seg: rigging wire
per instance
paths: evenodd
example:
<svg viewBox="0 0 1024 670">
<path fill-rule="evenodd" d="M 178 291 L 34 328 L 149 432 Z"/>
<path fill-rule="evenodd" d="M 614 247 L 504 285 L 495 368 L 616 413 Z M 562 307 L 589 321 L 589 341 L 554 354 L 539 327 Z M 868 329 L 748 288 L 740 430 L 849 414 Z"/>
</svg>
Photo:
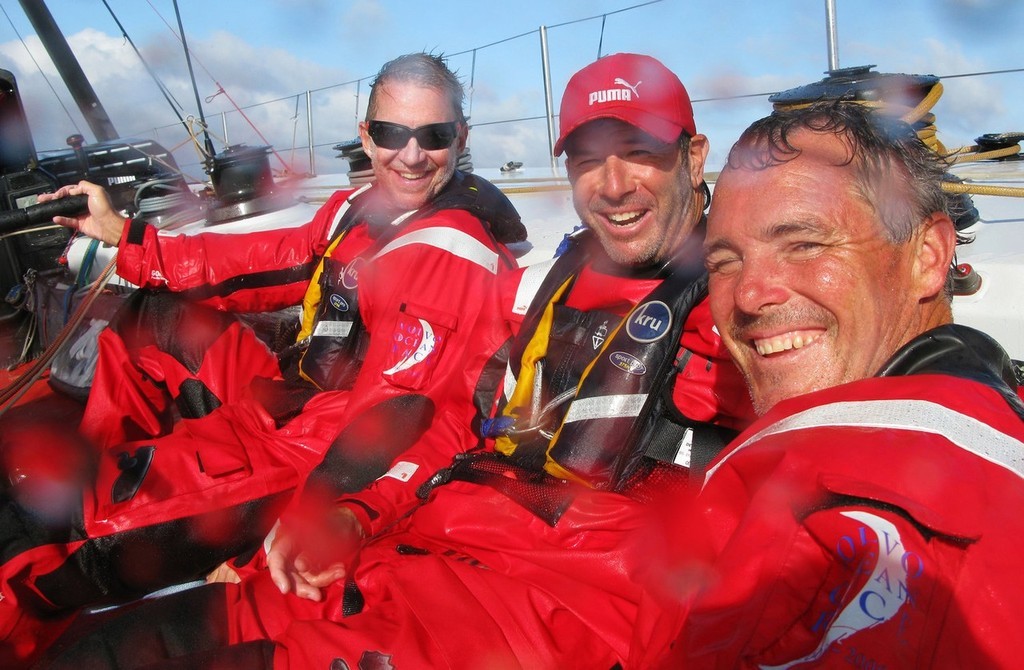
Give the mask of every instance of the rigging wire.
<svg viewBox="0 0 1024 670">
<path fill-rule="evenodd" d="M 204 145 L 209 158 L 212 159 L 216 152 L 209 134 L 207 131 L 208 127 L 206 122 L 192 65 L 191 54 L 187 44 L 177 0 L 173 0 L 173 4 L 179 28 L 179 39 L 183 47 L 185 57 L 198 111 L 204 134 Z M 212 164 L 208 167 L 212 168 Z"/>
<path fill-rule="evenodd" d="M 185 49 L 213 82 L 217 86 L 217 90 L 213 95 L 208 97 L 207 101 L 211 100 L 217 96 L 223 94 L 234 108 L 243 118 L 262 141 L 270 147 L 270 151 L 280 162 L 286 171 L 292 171 L 289 166 L 257 127 L 219 82 L 205 66 L 199 58 L 189 50 L 182 36 L 175 31 L 153 4 L 152 0 L 146 0 L 153 11 L 167 27 Z M 290 94 L 284 98 L 290 98 Z"/>
<path fill-rule="evenodd" d="M 171 154 L 186 143 L 192 143 L 196 148 L 201 159 L 206 159 L 205 155 L 196 133 L 192 128 L 193 116 L 183 117 L 184 107 L 177 100 L 145 59 L 106 0 L 102 0 L 113 20 L 121 31 L 123 37 L 132 48 L 137 57 L 159 89 L 186 132 L 188 139 L 171 149 Z M 182 170 L 159 158 L 153 159 L 171 171 L 183 177 L 187 177 Z M 129 142 L 129 146 L 133 145 Z"/>
<path fill-rule="evenodd" d="M 138 58 L 145 68 L 147 72 L 157 85 L 166 100 L 183 126 L 187 127 L 185 120 L 182 115 L 184 108 L 173 96 L 173 95 L 149 64 L 143 56 L 125 29 L 109 4 L 107 0 L 102 1 L 112 18 L 121 32 L 123 37 L 132 48 Z"/>
</svg>

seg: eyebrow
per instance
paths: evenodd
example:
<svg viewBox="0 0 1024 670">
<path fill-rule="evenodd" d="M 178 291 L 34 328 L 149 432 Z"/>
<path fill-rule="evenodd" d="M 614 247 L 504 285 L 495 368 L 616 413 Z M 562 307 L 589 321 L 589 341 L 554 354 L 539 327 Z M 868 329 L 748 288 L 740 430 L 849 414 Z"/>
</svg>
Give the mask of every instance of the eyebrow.
<svg viewBox="0 0 1024 670">
<path fill-rule="evenodd" d="M 671 147 L 672 143 L 659 142 L 656 138 L 636 134 L 628 136 L 621 141 L 610 145 L 597 146 L 577 140 L 573 142 L 571 134 L 566 144 L 566 152 L 570 159 L 591 157 L 602 157 L 623 151 L 627 152 L 639 148 L 648 149 L 655 152 L 664 150 L 666 146 Z M 614 147 L 617 151 L 609 151 Z"/>
<path fill-rule="evenodd" d="M 763 232 L 763 237 L 769 241 L 775 240 L 802 233 L 812 233 L 820 237 L 828 237 L 827 232 L 820 226 L 809 220 L 796 220 L 776 223 L 768 226 Z M 736 245 L 727 238 L 717 238 L 705 244 L 703 251 L 705 257 L 713 253 L 721 251 L 736 251 Z"/>
<path fill-rule="evenodd" d="M 812 233 L 823 236 L 827 236 L 827 231 L 819 224 L 810 220 L 797 220 L 779 223 L 772 226 L 766 231 L 769 239 L 776 239 L 800 233 Z"/>
<path fill-rule="evenodd" d="M 705 243 L 703 250 L 703 254 L 705 258 L 714 253 L 721 251 L 734 251 L 735 249 L 733 244 L 728 240 L 720 238 L 709 243 Z"/>
</svg>

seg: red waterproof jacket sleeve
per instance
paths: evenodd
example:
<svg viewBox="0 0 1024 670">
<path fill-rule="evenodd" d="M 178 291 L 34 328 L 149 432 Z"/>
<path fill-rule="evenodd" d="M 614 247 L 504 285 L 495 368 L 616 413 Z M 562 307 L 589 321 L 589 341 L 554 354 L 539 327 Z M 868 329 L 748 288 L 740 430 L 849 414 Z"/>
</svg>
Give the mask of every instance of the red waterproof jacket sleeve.
<svg viewBox="0 0 1024 670">
<path fill-rule="evenodd" d="M 220 309 L 231 311 L 272 311 L 300 302 L 319 259 L 329 243 L 328 235 L 335 214 L 352 191 L 338 191 L 318 210 L 311 221 L 303 226 L 245 233 L 242 245 L 239 235 L 211 231 L 193 235 L 170 235 L 140 221 L 133 221 L 126 225 L 118 247 L 117 272 L 124 279 L 143 288 L 166 288 Z"/>
</svg>

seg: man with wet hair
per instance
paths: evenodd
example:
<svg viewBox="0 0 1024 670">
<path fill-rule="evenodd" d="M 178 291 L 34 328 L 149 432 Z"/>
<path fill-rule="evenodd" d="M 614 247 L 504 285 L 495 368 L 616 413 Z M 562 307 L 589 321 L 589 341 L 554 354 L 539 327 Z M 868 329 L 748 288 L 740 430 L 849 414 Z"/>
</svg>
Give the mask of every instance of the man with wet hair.
<svg viewBox="0 0 1024 670">
<path fill-rule="evenodd" d="M 712 313 L 722 337 L 747 380 L 760 419 L 736 439 L 708 468 L 693 516 L 675 526 L 678 552 L 674 575 L 686 574 L 697 595 L 660 620 L 672 643 L 664 667 L 1011 667 L 1018 664 L 1024 589 L 1016 559 L 1024 529 L 1019 512 L 1024 504 L 1024 410 L 1012 361 L 996 342 L 979 331 L 953 323 L 947 282 L 957 238 L 941 187 L 943 166 L 906 124 L 849 104 L 820 103 L 805 109 L 778 112 L 753 124 L 734 146 L 716 187 L 705 246 Z M 650 667 L 666 646 L 648 641 L 635 656 L 636 667 Z"/>
<path fill-rule="evenodd" d="M 411 459 L 391 464 L 413 444 L 437 439 L 417 451 L 442 464 L 479 441 L 470 428 L 492 399 L 477 397 L 475 385 L 493 351 L 481 345 L 479 330 L 504 330 L 496 279 L 517 264 L 504 243 L 525 240 L 525 229 L 509 200 L 489 182 L 455 168 L 468 139 L 461 83 L 438 56 L 414 52 L 385 64 L 372 84 L 367 115 L 358 130 L 376 177 L 370 185 L 337 191 L 308 224 L 295 228 L 222 235 L 214 226 L 195 236 L 172 236 L 139 219 L 127 220 L 112 208 L 104 189 L 86 182 L 61 188 L 52 198 L 87 193 L 90 212 L 76 218 L 58 217 L 54 221 L 118 247 L 118 274 L 141 288 L 100 337 L 100 361 L 80 432 L 94 442 L 96 479 L 69 510 L 49 510 L 44 524 L 32 492 L 41 485 L 62 486 L 8 444 L 5 466 L 18 476 L 6 503 L 0 572 L 0 636 L 7 638 L 0 661 L 23 662 L 46 641 L 44 631 L 27 631 L 22 624 L 94 603 L 124 601 L 168 585 L 201 578 L 224 560 L 255 550 L 311 469 L 307 497 L 331 500 L 383 477 L 378 486 L 427 478 L 438 466 Z M 231 312 L 272 311 L 301 303 L 303 311 L 293 359 L 281 360 Z M 334 520 L 356 528 L 354 516 Z M 4 623 L 21 621 L 9 634 Z"/>
</svg>

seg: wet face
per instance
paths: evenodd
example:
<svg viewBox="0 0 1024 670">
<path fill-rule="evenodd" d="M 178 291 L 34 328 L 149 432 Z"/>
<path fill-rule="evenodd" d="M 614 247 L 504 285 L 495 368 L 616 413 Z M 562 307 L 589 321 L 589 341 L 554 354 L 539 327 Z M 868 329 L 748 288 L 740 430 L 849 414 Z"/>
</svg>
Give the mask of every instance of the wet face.
<svg viewBox="0 0 1024 670">
<path fill-rule="evenodd" d="M 840 165 L 847 148 L 834 137 L 803 131 L 793 137 L 802 154 L 791 161 L 762 170 L 726 169 L 716 184 L 705 247 L 710 278 L 710 302 L 714 320 L 730 352 L 747 379 L 756 410 L 762 414 L 783 399 L 874 375 L 898 348 L 923 331 L 948 321 L 948 306 L 940 294 L 954 243 L 952 225 L 947 216 L 934 215 L 925 221 L 906 243 L 890 244 L 873 209 L 855 189 L 853 167 Z"/>
<path fill-rule="evenodd" d="M 699 221 L 701 202 L 694 196 L 703 181 L 703 168 L 708 149 L 707 139 L 702 134 L 691 138 L 689 152 L 684 154 L 677 143 L 666 143 L 629 124 L 613 119 L 598 119 L 587 123 L 572 133 L 566 141 L 567 171 L 572 186 L 574 206 L 581 219 L 594 233 L 611 259 L 623 265 L 644 266 L 667 260 Z"/>
<path fill-rule="evenodd" d="M 381 188 L 396 208 L 407 210 L 417 209 L 433 199 L 452 177 L 460 154 L 465 147 L 468 130 L 464 124 L 459 124 L 458 135 L 450 147 L 436 150 L 425 150 L 413 136 L 402 148 L 392 149 L 377 146 L 369 135 L 367 122 L 361 122 L 360 135 L 365 152 L 372 161 L 377 188 Z M 415 129 L 429 124 L 455 121 L 458 117 L 449 100 L 442 91 L 424 87 L 414 82 L 392 81 L 383 85 L 377 97 L 377 109 L 374 120 L 391 122 Z"/>
</svg>

